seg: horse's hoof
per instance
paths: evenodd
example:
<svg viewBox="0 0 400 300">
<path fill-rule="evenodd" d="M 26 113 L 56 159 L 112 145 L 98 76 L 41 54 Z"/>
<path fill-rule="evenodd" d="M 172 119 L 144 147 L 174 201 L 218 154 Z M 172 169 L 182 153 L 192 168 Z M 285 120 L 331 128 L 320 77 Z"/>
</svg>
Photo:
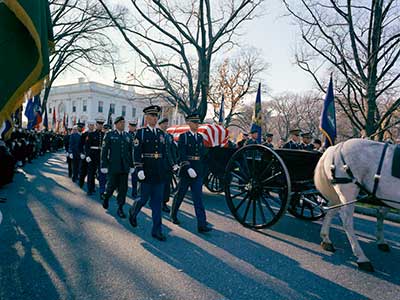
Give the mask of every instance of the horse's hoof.
<svg viewBox="0 0 400 300">
<path fill-rule="evenodd" d="M 390 248 L 388 244 L 378 244 L 378 249 L 384 252 L 390 252 Z"/>
<path fill-rule="evenodd" d="M 332 243 L 330 243 L 322 242 L 321 245 L 324 250 L 330 252 L 335 252 L 335 249 Z"/>
<path fill-rule="evenodd" d="M 374 272 L 374 269 L 371 263 L 372 262 L 366 261 L 368 262 L 357 262 L 359 269 L 365 271 L 370 272 Z"/>
</svg>

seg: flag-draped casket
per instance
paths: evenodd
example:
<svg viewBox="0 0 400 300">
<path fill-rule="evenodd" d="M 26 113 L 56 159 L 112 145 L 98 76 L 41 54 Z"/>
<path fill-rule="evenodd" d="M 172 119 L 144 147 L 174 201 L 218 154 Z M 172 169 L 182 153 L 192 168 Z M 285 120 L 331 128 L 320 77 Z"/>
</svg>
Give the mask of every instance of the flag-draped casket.
<svg viewBox="0 0 400 300">
<path fill-rule="evenodd" d="M 202 135 L 204 139 L 204 143 L 206 147 L 228 147 L 229 131 L 221 125 L 213 124 L 204 124 L 199 127 L 198 132 Z M 180 134 L 190 130 L 188 125 L 178 125 L 167 128 L 167 132 L 173 135 L 175 141 L 178 141 Z"/>
</svg>

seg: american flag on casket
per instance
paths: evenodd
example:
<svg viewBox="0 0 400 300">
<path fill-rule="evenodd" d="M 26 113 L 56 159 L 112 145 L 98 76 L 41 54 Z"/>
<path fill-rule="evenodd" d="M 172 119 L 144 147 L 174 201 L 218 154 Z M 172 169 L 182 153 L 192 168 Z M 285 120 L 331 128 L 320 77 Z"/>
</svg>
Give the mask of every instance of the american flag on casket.
<svg viewBox="0 0 400 300">
<path fill-rule="evenodd" d="M 204 124 L 199 127 L 198 132 L 202 135 L 204 139 L 204 143 L 206 147 L 228 147 L 229 130 L 220 125 L 214 124 Z M 180 134 L 185 132 L 189 130 L 189 125 L 178 125 L 167 128 L 167 132 L 173 135 L 174 141 L 178 141 Z"/>
</svg>

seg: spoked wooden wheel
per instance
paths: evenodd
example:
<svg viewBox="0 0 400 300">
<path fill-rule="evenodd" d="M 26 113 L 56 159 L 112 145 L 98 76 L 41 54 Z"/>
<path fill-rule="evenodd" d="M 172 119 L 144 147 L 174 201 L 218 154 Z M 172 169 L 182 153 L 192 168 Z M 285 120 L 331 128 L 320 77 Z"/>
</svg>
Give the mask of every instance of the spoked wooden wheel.
<svg viewBox="0 0 400 300">
<path fill-rule="evenodd" d="M 297 193 L 292 195 L 291 202 L 287 210 L 294 216 L 301 219 L 308 220 L 312 221 L 317 220 L 325 216 L 326 213 L 322 207 L 326 205 L 326 201 L 321 197 L 315 194 L 311 194 L 305 195 Z"/>
<path fill-rule="evenodd" d="M 276 223 L 286 211 L 289 201 L 291 188 L 289 174 L 285 165 L 281 158 L 273 150 L 261 145 L 250 145 L 242 148 L 234 153 L 227 165 L 224 179 L 225 185 L 225 197 L 230 210 L 233 215 L 243 226 L 258 229 L 269 227 Z"/>
<path fill-rule="evenodd" d="M 224 189 L 222 178 L 221 178 L 217 176 L 211 172 L 209 172 L 206 177 L 205 180 L 205 185 L 209 191 L 215 193 L 219 193 L 223 191 Z"/>
</svg>

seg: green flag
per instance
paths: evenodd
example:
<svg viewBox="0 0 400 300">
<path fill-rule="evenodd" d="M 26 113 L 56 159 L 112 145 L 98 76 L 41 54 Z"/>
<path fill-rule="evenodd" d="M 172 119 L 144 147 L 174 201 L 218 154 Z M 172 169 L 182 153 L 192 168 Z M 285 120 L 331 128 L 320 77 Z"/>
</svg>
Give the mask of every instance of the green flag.
<svg viewBox="0 0 400 300">
<path fill-rule="evenodd" d="M 38 95 L 43 88 L 45 81 L 49 73 L 49 49 L 53 49 L 53 36 L 49 5 L 48 0 L 0 0 L 0 124 L 5 120 L 23 103 L 28 92 L 33 96 Z"/>
</svg>

